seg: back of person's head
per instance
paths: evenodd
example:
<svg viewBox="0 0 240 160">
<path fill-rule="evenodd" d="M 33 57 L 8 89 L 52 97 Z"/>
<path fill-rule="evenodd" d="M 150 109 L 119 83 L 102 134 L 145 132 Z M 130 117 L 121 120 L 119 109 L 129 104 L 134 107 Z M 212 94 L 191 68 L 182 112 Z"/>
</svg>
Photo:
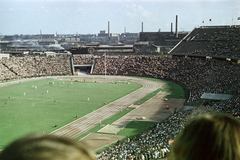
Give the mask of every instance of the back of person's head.
<svg viewBox="0 0 240 160">
<path fill-rule="evenodd" d="M 170 159 L 175 160 L 240 160 L 240 121 L 228 115 L 222 114 L 214 114 L 210 115 L 207 115 L 196 118 L 190 121 L 180 133 L 173 144 L 172 143 L 171 154 Z"/>
<path fill-rule="evenodd" d="M 29 135 L 16 141 L 12 143 L 3 150 L 0 154 L 0 160 L 93 160 L 96 158 L 95 157 L 92 151 L 83 144 L 73 140 L 67 138 L 50 135 Z"/>
</svg>

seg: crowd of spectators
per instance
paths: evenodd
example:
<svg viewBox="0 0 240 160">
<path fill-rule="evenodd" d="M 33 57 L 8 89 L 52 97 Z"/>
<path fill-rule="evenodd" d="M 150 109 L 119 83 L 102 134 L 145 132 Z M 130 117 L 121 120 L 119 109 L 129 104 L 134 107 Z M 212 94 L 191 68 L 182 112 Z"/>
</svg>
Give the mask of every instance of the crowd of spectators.
<svg viewBox="0 0 240 160">
<path fill-rule="evenodd" d="M 173 50 L 172 53 L 181 53 L 196 54 L 214 56 L 239 57 L 238 58 L 240 57 L 239 53 L 240 49 L 240 38 L 239 40 L 240 35 L 240 31 L 239 27 L 232 26 L 230 26 L 225 27 L 207 27 L 195 28 L 192 32 L 192 34 L 188 35 L 187 40 L 188 41 L 182 41 L 182 43 Z"/>
<path fill-rule="evenodd" d="M 69 57 L 65 56 L 49 56 L 47 57 L 43 56 L 39 56 L 31 57 L 27 56 L 25 57 L 14 57 L 7 59 L 0 59 L 0 69 L 1 67 L 0 74 L 1 74 L 0 81 L 13 80 L 11 79 L 27 78 L 43 76 L 47 76 L 66 75 L 71 75 Z"/>
<path fill-rule="evenodd" d="M 4 65 L 1 63 L 0 62 L 0 81 L 10 80 L 13 79 L 17 79 L 17 75 L 15 74 Z M 1 62 L 1 59 L 0 61 Z"/>
<path fill-rule="evenodd" d="M 121 66 L 118 73 L 130 76 L 139 76 L 161 78 L 178 82 L 183 84 L 189 89 L 189 97 L 187 101 L 190 102 L 200 100 L 201 95 L 204 93 L 227 93 L 240 88 L 240 72 L 239 74 L 240 65 L 231 62 L 212 60 L 197 58 L 182 58 L 160 57 L 148 57 L 136 56 L 138 57 L 128 56 Z M 117 143 L 114 147 L 110 147 L 96 155 L 98 159 L 157 159 L 165 157 L 169 152 L 170 146 L 168 142 L 174 139 L 181 128 L 188 120 L 192 116 L 194 117 L 201 113 L 212 112 L 221 112 L 240 117 L 240 101 L 239 90 L 237 90 L 234 98 L 219 102 L 210 101 L 207 105 L 203 106 L 191 111 L 181 112 L 174 114 L 164 121 L 158 124 L 153 128 L 137 136 L 129 138 L 123 142 Z M 98 74 L 103 74 L 104 67 L 103 64 L 100 71 Z M 101 63 L 104 64 L 103 59 L 98 59 L 97 63 Z M 116 62 L 112 62 L 113 65 Z M 111 74 L 109 71 L 107 74 Z"/>
<path fill-rule="evenodd" d="M 172 80 L 181 83 L 185 85 L 189 91 L 189 95 L 188 102 L 199 100 L 203 93 L 227 93 L 235 89 L 240 87 L 240 72 L 239 74 L 240 66 L 236 64 L 231 63 L 233 62 L 212 60 L 196 58 L 182 58 L 160 57 L 156 57 L 130 56 L 124 59 L 120 58 L 116 58 L 106 57 L 107 65 L 106 75 L 115 75 L 117 72 L 121 75 L 151 77 L 163 79 Z M 93 74 L 105 74 L 104 63 L 105 59 L 99 58 L 97 61 Z M 120 62 L 123 62 L 121 66 Z M 115 70 L 119 68 L 119 71 Z"/>
<path fill-rule="evenodd" d="M 240 81 L 239 83 L 240 73 L 237 72 L 240 68 L 239 64 L 233 64 L 227 61 L 222 61 L 210 60 L 195 58 L 185 58 L 178 62 L 177 68 L 172 69 L 171 73 L 169 78 L 173 80 L 181 83 L 185 85 L 188 89 L 190 94 L 189 97 L 188 102 L 199 100 L 203 93 L 227 93 L 240 87 Z"/>
<path fill-rule="evenodd" d="M 106 75 L 121 75 L 134 76 L 151 77 L 169 80 L 184 84 L 189 91 L 189 96 L 187 100 L 189 102 L 200 100 L 201 95 L 204 93 L 235 93 L 233 98 L 223 101 L 208 101 L 196 109 L 175 113 L 165 120 L 152 128 L 134 137 L 127 138 L 127 140 L 119 142 L 114 146 L 102 151 L 96 155 L 98 159 L 159 159 L 167 156 L 169 152 L 170 146 L 169 142 L 174 139 L 186 122 L 192 117 L 208 112 L 220 112 L 227 113 L 236 117 L 240 117 L 240 71 L 240 65 L 238 64 L 227 61 L 220 61 L 211 59 L 193 58 L 156 57 L 142 56 L 131 56 L 125 57 L 121 56 L 117 57 L 101 57 L 97 58 L 89 57 L 73 57 L 73 64 L 90 64 L 95 62 L 93 74 L 105 74 L 105 60 L 106 62 Z M 37 56 L 35 57 L 15 57 L 8 59 L 0 59 L 1 80 L 9 80 L 19 78 L 58 75 L 71 75 L 69 56 L 45 57 Z"/>
<path fill-rule="evenodd" d="M 106 64 L 106 74 L 109 75 L 117 75 L 119 70 L 125 59 L 125 57 L 120 56 L 118 57 L 100 57 L 96 59 L 96 63 L 94 69 L 93 74 L 100 74 L 104 75 L 105 73 L 105 62 Z M 106 58 L 106 63 L 105 61 Z"/>
<path fill-rule="evenodd" d="M 161 122 L 156 124 L 153 128 L 147 130 L 134 137 L 126 138 L 128 139 L 121 142 L 117 142 L 114 146 L 108 148 L 96 154 L 97 159 L 143 159 L 141 160 L 148 159 L 161 159 L 167 157 L 170 153 L 171 142 L 173 141 L 184 126 L 189 120 L 205 114 L 218 113 L 226 113 L 237 118 L 240 118 L 240 109 L 239 111 L 240 103 L 240 96 L 238 95 L 231 99 L 219 102 L 210 101 L 208 105 L 201 106 L 193 110 L 181 111 L 171 115 L 170 117 L 165 120 Z"/>
<path fill-rule="evenodd" d="M 37 74 L 38 70 L 37 71 L 36 65 L 32 57 L 13 57 L 9 59 L 2 59 L 2 63 L 11 71 L 17 75 L 17 78 L 26 78 L 33 77 Z"/>
<path fill-rule="evenodd" d="M 189 120 L 205 114 L 218 113 L 226 113 L 230 115 L 235 117 L 240 118 L 240 94 L 231 99 L 219 102 L 210 101 L 207 105 L 203 105 L 196 108 L 192 110 L 182 111 L 177 112 L 173 114 L 165 120 L 157 124 L 153 127 L 134 137 L 130 137 L 125 140 L 121 142 L 117 142 L 114 146 L 108 148 L 96 154 L 97 159 L 143 159 L 141 160 L 148 159 L 159 159 L 167 157 L 169 155 L 170 151 L 171 142 L 173 141 L 184 126 Z"/>
<path fill-rule="evenodd" d="M 121 70 L 123 73 L 123 75 L 128 75 L 141 76 L 148 77 L 163 78 L 161 79 L 167 78 L 169 77 L 169 73 L 165 71 L 167 71 L 171 68 L 176 66 L 178 60 L 165 57 L 145 57 L 139 56 L 141 57 L 136 56 L 138 57 L 128 57 L 125 63 L 121 69 Z"/>
<path fill-rule="evenodd" d="M 94 57 L 92 56 L 88 57 L 90 56 L 83 56 L 85 57 L 81 56 L 74 56 L 72 57 L 73 63 L 74 65 L 78 65 L 89 64 L 93 64 L 94 62 Z"/>
<path fill-rule="evenodd" d="M 39 76 L 49 76 L 66 75 L 71 75 L 70 65 L 69 58 L 66 56 L 50 56 L 46 57 L 39 57 L 35 58 L 36 64 L 39 69 Z"/>
</svg>

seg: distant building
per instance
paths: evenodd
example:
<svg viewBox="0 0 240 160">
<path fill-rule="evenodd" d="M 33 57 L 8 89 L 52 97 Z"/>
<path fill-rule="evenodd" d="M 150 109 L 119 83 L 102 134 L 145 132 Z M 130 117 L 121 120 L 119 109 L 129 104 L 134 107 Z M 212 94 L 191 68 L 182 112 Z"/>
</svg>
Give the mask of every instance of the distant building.
<svg viewBox="0 0 240 160">
<path fill-rule="evenodd" d="M 76 54 L 92 54 L 96 55 L 100 54 L 101 55 L 105 53 L 110 54 L 129 54 L 134 52 L 134 50 L 133 45 L 127 45 L 119 43 L 114 43 L 116 44 L 108 45 L 98 45 L 100 44 L 93 45 L 92 43 L 92 45 L 76 47 L 72 47 L 70 51 L 73 55 Z"/>
<path fill-rule="evenodd" d="M 160 29 L 159 32 L 140 32 L 140 42 L 149 42 L 150 44 L 148 49 L 145 45 L 145 47 L 140 47 L 142 48 L 141 51 L 150 52 L 152 51 L 157 52 L 165 52 L 165 53 L 169 51 L 183 39 L 188 33 L 189 32 L 178 32 L 178 36 L 176 38 L 176 34 L 173 32 L 160 32 Z M 139 47 L 136 48 L 140 49 Z"/>
<path fill-rule="evenodd" d="M 4 58 L 8 59 L 9 58 L 9 54 L 0 54 L 0 59 L 4 59 Z"/>
<path fill-rule="evenodd" d="M 54 39 L 55 38 L 55 34 L 40 34 L 42 35 L 38 35 L 40 36 L 39 39 L 41 38 L 44 39 Z"/>
<path fill-rule="evenodd" d="M 42 39 L 38 41 L 38 44 L 41 45 L 47 45 L 56 44 L 56 41 L 53 39 Z"/>
<path fill-rule="evenodd" d="M 76 36 L 72 36 L 70 37 L 66 37 L 65 40 L 67 42 L 79 42 L 80 40 L 80 38 Z"/>
<path fill-rule="evenodd" d="M 180 40 L 186 36 L 188 32 L 178 32 L 178 37 L 175 36 L 175 33 L 171 32 L 140 32 L 140 41 L 148 41 L 156 45 L 163 46 L 175 46 Z"/>
<path fill-rule="evenodd" d="M 11 43 L 10 41 L 0 41 L 0 49 L 4 50 L 7 49 L 8 45 L 12 44 Z"/>
<path fill-rule="evenodd" d="M 108 36 L 108 32 L 107 34 L 105 30 L 101 30 L 99 34 L 98 33 L 98 37 L 103 37 L 108 38 L 109 34 Z M 110 33 L 110 37 L 112 37 L 112 33 Z"/>
</svg>

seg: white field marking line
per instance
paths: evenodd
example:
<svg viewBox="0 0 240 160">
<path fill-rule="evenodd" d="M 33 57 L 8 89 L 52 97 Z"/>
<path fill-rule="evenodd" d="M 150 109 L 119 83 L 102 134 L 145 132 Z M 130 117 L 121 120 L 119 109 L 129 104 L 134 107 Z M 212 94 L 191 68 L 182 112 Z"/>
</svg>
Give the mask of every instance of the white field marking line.
<svg viewBox="0 0 240 160">
<path fill-rule="evenodd" d="M 10 127 L 15 126 L 13 125 L 7 125 L 5 126 L 0 128 L 0 130 L 3 130 Z"/>
<path fill-rule="evenodd" d="M 10 124 L 0 123 L 1 126 L 7 126 L 5 127 L 12 126 L 12 124 Z M 0 130 L 2 129 L 1 127 Z"/>
<path fill-rule="evenodd" d="M 82 130 L 83 127 L 84 129 L 87 128 L 89 129 L 93 127 L 91 126 L 96 126 L 96 124 L 99 124 L 99 120 L 103 121 L 102 120 L 102 117 L 98 117 L 100 116 L 89 119 L 84 120 L 83 122 L 86 121 L 88 121 L 82 125 L 81 128 L 76 128 L 75 130 L 71 130 L 71 133 L 79 134 L 79 130 Z M 64 136 L 66 134 L 69 134 L 69 130 L 65 130 L 65 128 L 61 133 L 63 134 L 64 132 Z M 68 127 L 69 128 L 71 128 L 70 124 Z"/>
<path fill-rule="evenodd" d="M 22 79 L 14 81 L 13 81 L 2 83 L 0 83 L 0 87 L 3 87 L 15 84 L 19 84 L 20 80 L 21 82 L 22 83 L 32 81 L 43 79 L 52 79 L 52 77 L 39 77 L 35 78 L 36 77 L 27 79 Z"/>
<path fill-rule="evenodd" d="M 99 110 L 96 110 L 88 114 L 83 117 L 82 117 L 64 126 L 50 133 L 51 135 L 51 133 L 55 133 L 56 132 L 64 127 L 67 127 L 69 124 L 69 126 L 73 123 L 77 122 L 77 121 L 82 119 L 83 118 L 85 119 L 84 117 L 86 116 L 86 118 L 89 114 L 93 114 L 96 115 L 96 114 L 100 115 L 96 112 Z M 89 127 L 87 128 L 91 128 L 93 127 L 89 125 L 89 123 L 93 124 L 95 127 L 95 124 L 98 124 L 98 120 L 97 122 L 95 121 L 99 119 L 100 118 L 96 118 L 94 115 L 94 118 L 91 118 L 92 116 L 91 117 L 86 119 L 87 121 L 88 121 L 88 125 Z M 106 114 L 102 115 L 101 114 L 101 119 L 103 119 L 103 117 L 102 116 L 104 116 L 105 119 L 105 115 Z M 107 111 L 110 109 L 106 108 Z M 96 122 L 97 123 L 90 123 L 92 122 Z M 104 107 L 100 108 L 101 109 Z M 115 114 L 110 114 L 113 115 Z M 109 115 L 108 117 L 110 117 Z M 84 119 L 83 121 L 85 121 Z M 111 109 L 111 106 L 110 107 Z M 97 113 L 94 113 L 95 112 Z"/>
</svg>

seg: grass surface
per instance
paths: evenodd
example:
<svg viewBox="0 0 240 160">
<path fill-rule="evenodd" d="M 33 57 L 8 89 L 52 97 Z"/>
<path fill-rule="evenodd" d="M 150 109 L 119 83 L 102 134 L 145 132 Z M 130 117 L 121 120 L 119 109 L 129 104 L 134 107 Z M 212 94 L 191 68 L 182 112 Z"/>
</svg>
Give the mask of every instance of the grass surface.
<svg viewBox="0 0 240 160">
<path fill-rule="evenodd" d="M 113 116 L 102 122 L 100 123 L 102 124 L 100 124 L 95 127 L 84 133 L 75 139 L 79 140 L 83 138 L 89 134 L 92 133 L 97 133 L 97 131 L 109 124 L 111 124 L 117 120 L 133 110 L 135 109 L 133 108 L 127 108 L 125 109 Z M 101 134 L 103 134 L 102 132 Z"/>
<path fill-rule="evenodd" d="M 123 130 L 119 131 L 116 135 L 120 136 L 124 136 L 127 137 L 123 139 L 120 141 L 124 141 L 123 140 L 128 138 L 128 137 L 132 137 L 138 135 L 138 134 L 143 132 L 146 131 L 158 123 L 156 122 L 139 121 L 133 121 L 128 124 L 127 125 Z M 102 148 L 97 150 L 96 153 L 98 153 L 102 151 L 103 150 L 104 150 L 109 147 L 113 147 L 114 146 L 114 142 L 113 144 L 111 144 Z"/>
<path fill-rule="evenodd" d="M 171 92 L 171 94 L 167 95 L 166 98 L 173 98 L 186 99 L 187 95 L 187 91 L 180 85 L 175 83 L 170 82 L 163 86 L 165 87 L 162 90 L 161 88 L 156 90 L 153 92 L 144 97 L 138 101 L 133 104 L 138 105 L 140 105 L 144 103 L 156 95 L 158 92 L 163 91 Z M 161 81 L 163 80 L 155 79 L 155 80 L 151 78 L 144 78 L 147 79 L 157 81 Z"/>
<path fill-rule="evenodd" d="M 153 92 L 144 97 L 138 101 L 133 104 L 137 105 L 140 105 L 144 103 L 153 97 L 160 91 L 163 89 L 158 89 Z"/>
<path fill-rule="evenodd" d="M 172 93 L 171 94 L 166 96 L 166 98 L 174 98 L 185 99 L 187 98 L 187 94 L 188 94 L 186 89 L 181 86 L 181 85 L 171 82 L 169 84 L 168 82 L 165 86 L 164 84 L 164 88 L 163 91 L 172 91 Z"/>
<path fill-rule="evenodd" d="M 147 130 L 153 126 L 153 125 L 157 124 L 157 122 L 153 122 L 141 121 L 133 121 L 128 124 L 127 125 L 123 130 L 119 131 L 116 135 L 120 136 L 124 136 L 131 137 L 136 135 L 142 132 Z"/>
<path fill-rule="evenodd" d="M 2 148 L 12 140 L 14 140 L 24 135 L 34 132 L 43 132 L 48 133 L 56 129 L 53 125 L 57 124 L 58 128 L 67 124 L 75 120 L 75 116 L 81 117 L 103 106 L 105 100 L 109 103 L 116 100 L 141 87 L 141 84 L 131 82 L 131 85 L 121 84 L 100 83 L 80 82 L 72 82 L 72 84 L 68 81 L 63 82 L 55 79 L 49 79 L 45 80 L 40 80 L 18 84 L 0 88 L 0 148 Z M 54 81 L 54 86 L 48 83 Z M 31 87 L 32 85 L 37 86 L 37 89 Z M 6 102 L 8 106 L 4 106 Z M 54 102 L 56 99 L 56 105 Z M 88 96 L 90 100 L 88 101 Z"/>
</svg>

